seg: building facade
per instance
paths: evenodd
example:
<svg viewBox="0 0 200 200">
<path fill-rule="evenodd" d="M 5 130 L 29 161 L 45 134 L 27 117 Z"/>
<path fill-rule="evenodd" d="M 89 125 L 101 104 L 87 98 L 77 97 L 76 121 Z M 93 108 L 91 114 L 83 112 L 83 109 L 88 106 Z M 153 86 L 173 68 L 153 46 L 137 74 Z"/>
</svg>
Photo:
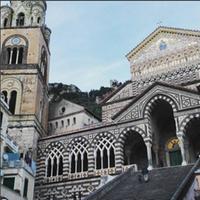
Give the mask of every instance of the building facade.
<svg viewBox="0 0 200 200">
<path fill-rule="evenodd" d="M 15 141 L 19 144 L 20 151 L 24 151 L 24 149 L 30 149 L 33 153 L 33 157 L 37 157 L 34 153 L 36 151 L 38 138 L 47 135 L 48 97 L 47 91 L 49 68 L 49 59 L 50 55 L 49 46 L 50 35 L 51 31 L 45 25 L 46 1 L 10 1 L 10 6 L 2 6 L 1 9 L 1 91 L 5 97 L 5 101 L 8 103 L 10 112 L 12 113 L 12 117 L 10 119 L 10 124 L 8 129 L 9 135 L 13 137 Z"/>
<path fill-rule="evenodd" d="M 37 168 L 35 190 L 35 199 L 81 199 L 97 189 L 100 185 L 102 177 L 109 175 L 115 176 L 122 173 L 132 166 L 137 170 L 145 168 L 168 167 L 176 165 L 185 165 L 195 162 L 200 152 L 200 42 L 200 31 L 166 27 L 159 27 L 128 53 L 126 57 L 130 63 L 131 79 L 118 88 L 102 102 L 102 122 L 96 123 L 77 129 L 69 130 L 65 127 L 59 133 L 50 129 L 51 133 L 47 129 L 48 121 L 56 126 L 55 116 L 48 115 L 48 100 L 47 89 L 49 66 L 49 43 L 50 31 L 44 24 L 46 5 L 45 1 L 11 1 L 11 6 L 1 6 L 1 36 L 1 52 L 2 58 L 1 70 L 2 74 L 1 89 L 9 106 L 10 112 L 13 114 L 9 122 L 8 132 L 19 144 L 22 150 L 29 148 L 33 151 L 37 149 Z M 62 102 L 56 106 L 55 111 L 65 112 Z M 63 118 L 63 123 L 67 123 L 67 118 Z"/>
</svg>

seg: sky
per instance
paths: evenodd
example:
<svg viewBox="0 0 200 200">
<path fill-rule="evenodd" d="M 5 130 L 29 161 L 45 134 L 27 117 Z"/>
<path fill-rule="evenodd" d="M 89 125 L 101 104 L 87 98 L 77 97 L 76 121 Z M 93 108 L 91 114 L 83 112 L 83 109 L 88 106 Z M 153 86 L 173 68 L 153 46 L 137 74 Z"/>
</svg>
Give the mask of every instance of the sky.
<svg viewBox="0 0 200 200">
<path fill-rule="evenodd" d="M 46 24 L 52 31 L 50 46 L 51 53 L 50 70 L 50 82 L 60 82 L 68 84 L 74 84 L 83 91 L 90 91 L 90 89 L 97 89 L 101 86 L 110 86 L 110 80 L 116 79 L 121 82 L 131 79 L 129 63 L 125 56 L 133 48 L 152 32 L 160 25 L 165 26 L 194 29 L 200 29 L 200 2 L 196 1 L 144 1 L 88 1 L 47 1 L 47 5 Z"/>
</svg>

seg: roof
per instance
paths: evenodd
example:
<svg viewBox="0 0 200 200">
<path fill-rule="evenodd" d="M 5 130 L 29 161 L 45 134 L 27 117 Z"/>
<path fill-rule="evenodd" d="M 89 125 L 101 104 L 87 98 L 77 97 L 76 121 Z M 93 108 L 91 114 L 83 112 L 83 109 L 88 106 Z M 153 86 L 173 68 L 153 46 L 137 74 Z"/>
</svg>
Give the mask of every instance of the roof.
<svg viewBox="0 0 200 200">
<path fill-rule="evenodd" d="M 115 119 L 125 111 L 136 102 L 149 91 L 158 85 L 161 86 L 170 88 L 175 89 L 177 89 L 181 91 L 190 92 L 190 93 L 199 95 L 200 93 L 190 89 L 181 87 L 182 86 L 176 86 L 161 82 L 156 82 L 151 85 L 140 94 L 136 97 L 126 106 L 112 117 L 112 119 Z"/>
<path fill-rule="evenodd" d="M 109 182 L 101 188 L 92 194 L 87 197 L 86 200 L 128 200 L 172 200 L 176 200 L 181 199 L 181 193 L 186 187 L 186 183 L 192 183 L 188 180 L 192 177 L 197 165 L 188 165 L 186 166 L 179 166 L 160 168 L 154 169 L 149 172 L 149 182 L 139 181 L 139 175 L 141 175 L 141 172 L 136 172 L 134 173 L 130 170 Z M 187 185 L 187 190 L 190 186 Z M 177 191 L 180 191 L 177 196 Z M 199 159 L 198 164 L 199 166 Z"/>
<path fill-rule="evenodd" d="M 110 99 L 122 89 L 130 83 L 131 83 L 131 80 L 129 80 L 125 82 L 117 88 L 117 89 L 110 93 L 110 95 L 109 95 L 104 99 L 103 100 L 101 103 L 102 106 L 104 104 Z"/>
<path fill-rule="evenodd" d="M 151 41 L 152 41 L 152 39 L 160 33 L 163 32 L 175 34 L 179 34 L 192 36 L 196 36 L 200 37 L 200 32 L 199 30 L 195 30 L 180 28 L 168 27 L 164 26 L 160 26 L 157 28 L 150 34 L 141 42 L 126 55 L 127 59 L 130 60 L 130 58 L 136 54 L 139 50 L 145 46 Z"/>
</svg>

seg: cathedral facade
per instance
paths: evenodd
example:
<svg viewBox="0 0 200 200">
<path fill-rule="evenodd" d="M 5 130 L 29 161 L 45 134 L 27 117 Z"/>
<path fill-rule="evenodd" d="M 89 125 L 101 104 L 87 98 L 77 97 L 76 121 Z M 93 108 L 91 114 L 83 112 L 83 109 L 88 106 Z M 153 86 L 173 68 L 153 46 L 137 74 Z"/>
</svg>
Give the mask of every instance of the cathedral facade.
<svg viewBox="0 0 200 200">
<path fill-rule="evenodd" d="M 51 116 L 52 119 L 48 122 L 48 91 L 49 58 L 50 54 L 49 48 L 50 30 L 44 24 L 45 19 L 46 5 L 45 1 L 11 1 L 11 6 L 1 6 L 1 91 L 6 101 L 9 105 L 10 112 L 13 114 L 9 121 L 8 132 L 18 143 L 22 151 L 29 148 L 37 162 L 37 169 L 35 183 L 35 199 L 39 200 L 50 199 L 80 199 L 88 195 L 101 186 L 102 177 L 116 176 L 124 172 L 131 167 L 136 171 L 146 168 L 169 167 L 179 165 L 186 165 L 195 162 L 200 152 L 200 31 L 166 27 L 159 27 L 134 48 L 126 56 L 130 64 L 131 79 L 119 87 L 108 97 L 102 103 L 102 122 L 98 122 L 91 114 L 84 115 L 84 119 L 89 116 L 95 123 L 90 123 L 78 129 L 69 130 L 66 125 L 68 122 L 66 116 L 58 118 Z M 56 110 L 64 112 L 68 107 L 57 104 Z M 62 132 L 57 130 L 62 126 Z"/>
</svg>

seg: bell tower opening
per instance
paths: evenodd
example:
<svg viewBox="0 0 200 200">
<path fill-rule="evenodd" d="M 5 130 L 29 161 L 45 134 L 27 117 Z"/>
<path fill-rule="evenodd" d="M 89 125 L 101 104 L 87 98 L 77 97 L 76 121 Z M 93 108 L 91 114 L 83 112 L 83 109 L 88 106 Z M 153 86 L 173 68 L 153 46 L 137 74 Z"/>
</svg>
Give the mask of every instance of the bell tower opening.
<svg viewBox="0 0 200 200">
<path fill-rule="evenodd" d="M 24 26 L 25 20 L 25 14 L 21 12 L 21 13 L 18 14 L 16 21 L 16 26 Z"/>
</svg>

